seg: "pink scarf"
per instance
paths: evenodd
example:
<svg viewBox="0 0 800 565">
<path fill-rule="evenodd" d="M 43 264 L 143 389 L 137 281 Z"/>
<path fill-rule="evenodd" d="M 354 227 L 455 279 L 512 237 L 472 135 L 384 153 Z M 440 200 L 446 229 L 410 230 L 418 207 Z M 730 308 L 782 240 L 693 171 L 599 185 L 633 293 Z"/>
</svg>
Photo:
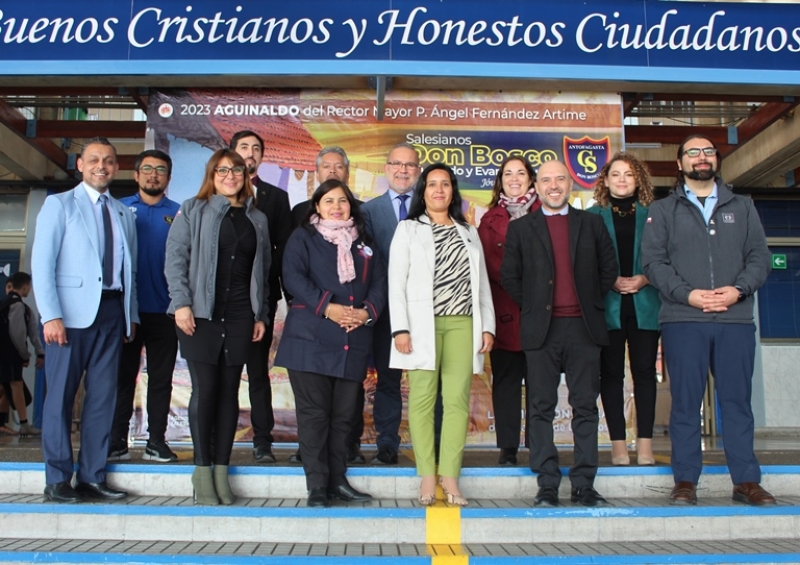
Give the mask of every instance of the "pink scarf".
<svg viewBox="0 0 800 565">
<path fill-rule="evenodd" d="M 359 235 L 352 218 L 344 221 L 340 220 L 322 220 L 317 213 L 311 216 L 310 222 L 325 240 L 337 246 L 337 267 L 340 283 L 344 283 L 352 281 L 356 276 L 354 263 L 351 251 L 352 244 L 357 239 Z"/>
<path fill-rule="evenodd" d="M 537 195 L 534 188 L 530 188 L 528 192 L 518 197 L 512 198 L 507 196 L 503 193 L 500 194 L 500 199 L 498 203 L 501 207 L 506 208 L 512 220 L 517 219 L 527 214 L 535 201 L 536 201 Z"/>
</svg>

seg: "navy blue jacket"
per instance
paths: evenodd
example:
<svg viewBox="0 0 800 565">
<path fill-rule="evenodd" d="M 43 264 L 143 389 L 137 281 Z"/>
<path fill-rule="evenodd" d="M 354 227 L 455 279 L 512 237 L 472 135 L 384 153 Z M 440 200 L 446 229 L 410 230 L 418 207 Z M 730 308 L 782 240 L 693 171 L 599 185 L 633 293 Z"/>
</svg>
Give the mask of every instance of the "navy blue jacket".
<svg viewBox="0 0 800 565">
<path fill-rule="evenodd" d="M 335 245 L 327 241 L 313 228 L 300 227 L 293 232 L 288 241 L 283 255 L 283 280 L 285 288 L 293 297 L 281 337 L 275 364 L 290 369 L 362 382 L 365 377 L 372 346 L 372 326 L 362 326 L 349 333 L 324 316 L 327 305 L 331 303 L 368 309 L 371 319 L 376 320 L 386 304 L 386 268 L 375 246 L 369 247 L 359 238 L 351 247 L 356 273 L 355 280 L 340 284 L 337 268 L 337 250 Z"/>
</svg>

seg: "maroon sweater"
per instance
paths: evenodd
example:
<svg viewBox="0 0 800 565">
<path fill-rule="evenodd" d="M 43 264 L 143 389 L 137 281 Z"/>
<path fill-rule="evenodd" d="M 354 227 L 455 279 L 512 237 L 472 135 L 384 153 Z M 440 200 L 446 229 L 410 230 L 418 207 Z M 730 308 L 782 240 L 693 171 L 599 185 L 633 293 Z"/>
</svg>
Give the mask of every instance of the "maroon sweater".
<svg viewBox="0 0 800 565">
<path fill-rule="evenodd" d="M 552 317 L 581 317 L 582 315 L 575 285 L 573 268 L 570 255 L 569 242 L 569 228 L 567 215 L 546 215 L 546 220 L 550 236 L 554 261 L 554 287 Z"/>
</svg>

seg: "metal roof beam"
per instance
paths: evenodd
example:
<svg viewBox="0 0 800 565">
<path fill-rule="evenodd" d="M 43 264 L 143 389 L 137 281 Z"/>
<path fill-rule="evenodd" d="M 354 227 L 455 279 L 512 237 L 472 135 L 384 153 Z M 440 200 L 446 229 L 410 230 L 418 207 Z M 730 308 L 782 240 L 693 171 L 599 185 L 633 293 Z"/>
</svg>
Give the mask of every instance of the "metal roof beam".
<svg viewBox="0 0 800 565">
<path fill-rule="evenodd" d="M 69 174 L 74 174 L 68 168 L 68 154 L 52 141 L 46 138 L 40 137 L 29 138 L 27 135 L 28 129 L 28 121 L 22 113 L 2 100 L 0 100 L 0 122 L 15 134 L 24 140 L 37 151 L 43 155 L 61 169 Z"/>
</svg>

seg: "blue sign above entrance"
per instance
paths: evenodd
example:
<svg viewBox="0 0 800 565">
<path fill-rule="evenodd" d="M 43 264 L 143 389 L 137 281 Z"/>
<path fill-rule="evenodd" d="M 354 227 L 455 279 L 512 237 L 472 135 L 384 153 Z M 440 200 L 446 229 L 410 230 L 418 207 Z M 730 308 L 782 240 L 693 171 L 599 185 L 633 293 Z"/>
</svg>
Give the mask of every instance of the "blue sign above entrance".
<svg viewBox="0 0 800 565">
<path fill-rule="evenodd" d="M 753 71 L 770 73 L 779 82 L 795 81 L 800 62 L 800 8 L 792 4 L 709 3 L 644 0 L 534 2 L 525 0 L 357 0 L 336 3 L 317 0 L 296 0 L 292 2 L 204 0 L 177 2 L 170 0 L 97 2 L 40 0 L 36 2 L 2 3 L 0 15 L 0 74 L 226 74 L 408 74 L 448 76 L 471 68 L 477 76 L 525 76 L 545 68 L 547 78 L 597 78 L 675 80 L 691 82 L 714 80 L 703 71 L 739 73 Z M 30 61 L 49 62 L 45 67 L 24 64 Z M 693 76 L 680 76 L 679 68 Z M 571 70 L 554 71 L 565 65 Z M 651 71 L 644 75 L 632 69 Z"/>
</svg>

